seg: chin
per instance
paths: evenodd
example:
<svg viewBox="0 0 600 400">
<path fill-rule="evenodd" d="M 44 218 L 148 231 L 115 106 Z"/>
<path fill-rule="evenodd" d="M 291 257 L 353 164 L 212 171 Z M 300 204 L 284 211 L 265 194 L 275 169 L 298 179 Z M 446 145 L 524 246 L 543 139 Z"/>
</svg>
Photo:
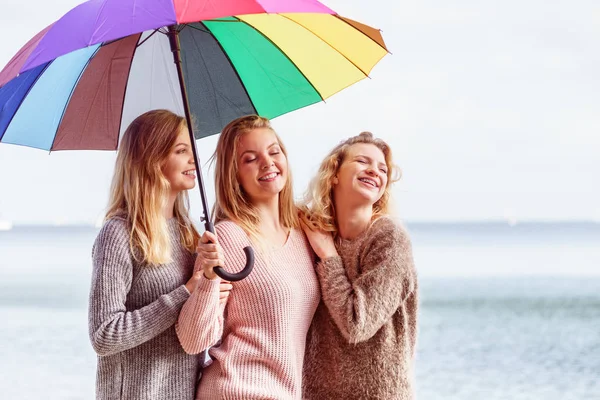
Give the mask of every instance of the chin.
<svg viewBox="0 0 600 400">
<path fill-rule="evenodd" d="M 267 191 L 263 190 L 256 198 L 259 198 L 263 200 L 269 200 L 279 196 L 282 190 L 283 189 L 279 190 L 274 189 L 276 190 L 271 190 Z"/>
<path fill-rule="evenodd" d="M 371 194 L 361 193 L 362 194 L 357 194 L 355 197 L 356 203 L 374 205 L 380 198 L 379 196 Z"/>
<path fill-rule="evenodd" d="M 182 185 L 179 189 L 180 192 L 182 192 L 193 189 L 195 186 L 195 184 L 185 184 L 187 185 Z"/>
<path fill-rule="evenodd" d="M 357 188 L 357 189 L 353 191 L 350 195 L 358 198 L 371 199 L 375 198 L 378 195 L 369 189 L 365 188 Z"/>
</svg>

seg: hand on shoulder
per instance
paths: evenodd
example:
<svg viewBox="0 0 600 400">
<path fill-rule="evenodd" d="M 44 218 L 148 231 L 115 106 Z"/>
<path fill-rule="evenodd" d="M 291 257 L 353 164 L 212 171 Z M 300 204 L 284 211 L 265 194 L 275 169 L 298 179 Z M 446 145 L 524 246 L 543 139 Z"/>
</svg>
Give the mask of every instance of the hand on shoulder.
<svg viewBox="0 0 600 400">
<path fill-rule="evenodd" d="M 337 248 L 336 250 L 335 246 L 334 241 L 331 233 L 311 229 L 301 218 L 301 226 L 308 239 L 311 246 L 318 257 L 323 260 L 324 259 L 338 256 Z"/>
</svg>

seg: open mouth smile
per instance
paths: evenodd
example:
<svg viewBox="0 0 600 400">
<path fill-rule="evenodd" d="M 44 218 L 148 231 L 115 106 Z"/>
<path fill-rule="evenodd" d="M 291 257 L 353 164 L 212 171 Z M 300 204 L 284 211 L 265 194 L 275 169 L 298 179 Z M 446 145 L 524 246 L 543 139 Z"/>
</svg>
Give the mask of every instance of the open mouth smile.
<svg viewBox="0 0 600 400">
<path fill-rule="evenodd" d="M 374 188 L 379 188 L 379 187 L 378 183 L 374 180 L 369 178 L 359 178 L 359 182 L 360 181 Z"/>
<path fill-rule="evenodd" d="M 259 178 L 257 179 L 260 181 L 267 182 L 272 181 L 279 176 L 280 173 L 278 172 L 272 172 Z"/>
</svg>

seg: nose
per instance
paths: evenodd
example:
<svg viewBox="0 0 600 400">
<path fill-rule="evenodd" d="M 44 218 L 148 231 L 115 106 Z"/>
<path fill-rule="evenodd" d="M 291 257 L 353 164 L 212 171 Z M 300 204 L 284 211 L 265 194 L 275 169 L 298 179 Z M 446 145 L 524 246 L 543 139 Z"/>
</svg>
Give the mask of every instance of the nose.
<svg viewBox="0 0 600 400">
<path fill-rule="evenodd" d="M 270 157 L 265 157 L 264 162 L 263 160 L 263 165 L 260 167 L 264 170 L 266 170 L 268 169 L 275 164 L 272 158 Z"/>
</svg>

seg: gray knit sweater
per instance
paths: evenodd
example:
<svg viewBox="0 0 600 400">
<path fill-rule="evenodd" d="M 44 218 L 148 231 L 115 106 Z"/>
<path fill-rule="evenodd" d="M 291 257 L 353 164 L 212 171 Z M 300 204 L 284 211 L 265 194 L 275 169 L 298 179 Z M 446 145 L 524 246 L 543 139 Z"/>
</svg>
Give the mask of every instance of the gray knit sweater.
<svg viewBox="0 0 600 400">
<path fill-rule="evenodd" d="M 373 222 L 369 229 L 354 240 L 336 243 L 339 256 L 326 259 L 318 263 L 316 268 L 322 290 L 322 300 L 317 310 L 308 334 L 304 370 L 303 395 L 304 399 L 366 399 L 413 400 L 413 362 L 417 333 L 417 277 L 413 262 L 410 242 L 407 233 L 389 217 L 382 217 Z"/>
<path fill-rule="evenodd" d="M 124 219 L 114 218 L 107 221 L 96 239 L 93 249 L 93 271 L 89 309 L 89 333 L 92 345 L 98 356 L 96 399 L 112 399 L 193 400 L 199 369 L 199 358 L 195 356 L 186 354 L 179 343 L 174 326 L 181 308 L 190 295 L 184 285 L 193 273 L 194 256 L 181 245 L 176 218 L 168 221 L 172 250 L 172 262 L 164 265 L 152 266 L 134 261 L 129 245 L 129 226 Z"/>
</svg>

